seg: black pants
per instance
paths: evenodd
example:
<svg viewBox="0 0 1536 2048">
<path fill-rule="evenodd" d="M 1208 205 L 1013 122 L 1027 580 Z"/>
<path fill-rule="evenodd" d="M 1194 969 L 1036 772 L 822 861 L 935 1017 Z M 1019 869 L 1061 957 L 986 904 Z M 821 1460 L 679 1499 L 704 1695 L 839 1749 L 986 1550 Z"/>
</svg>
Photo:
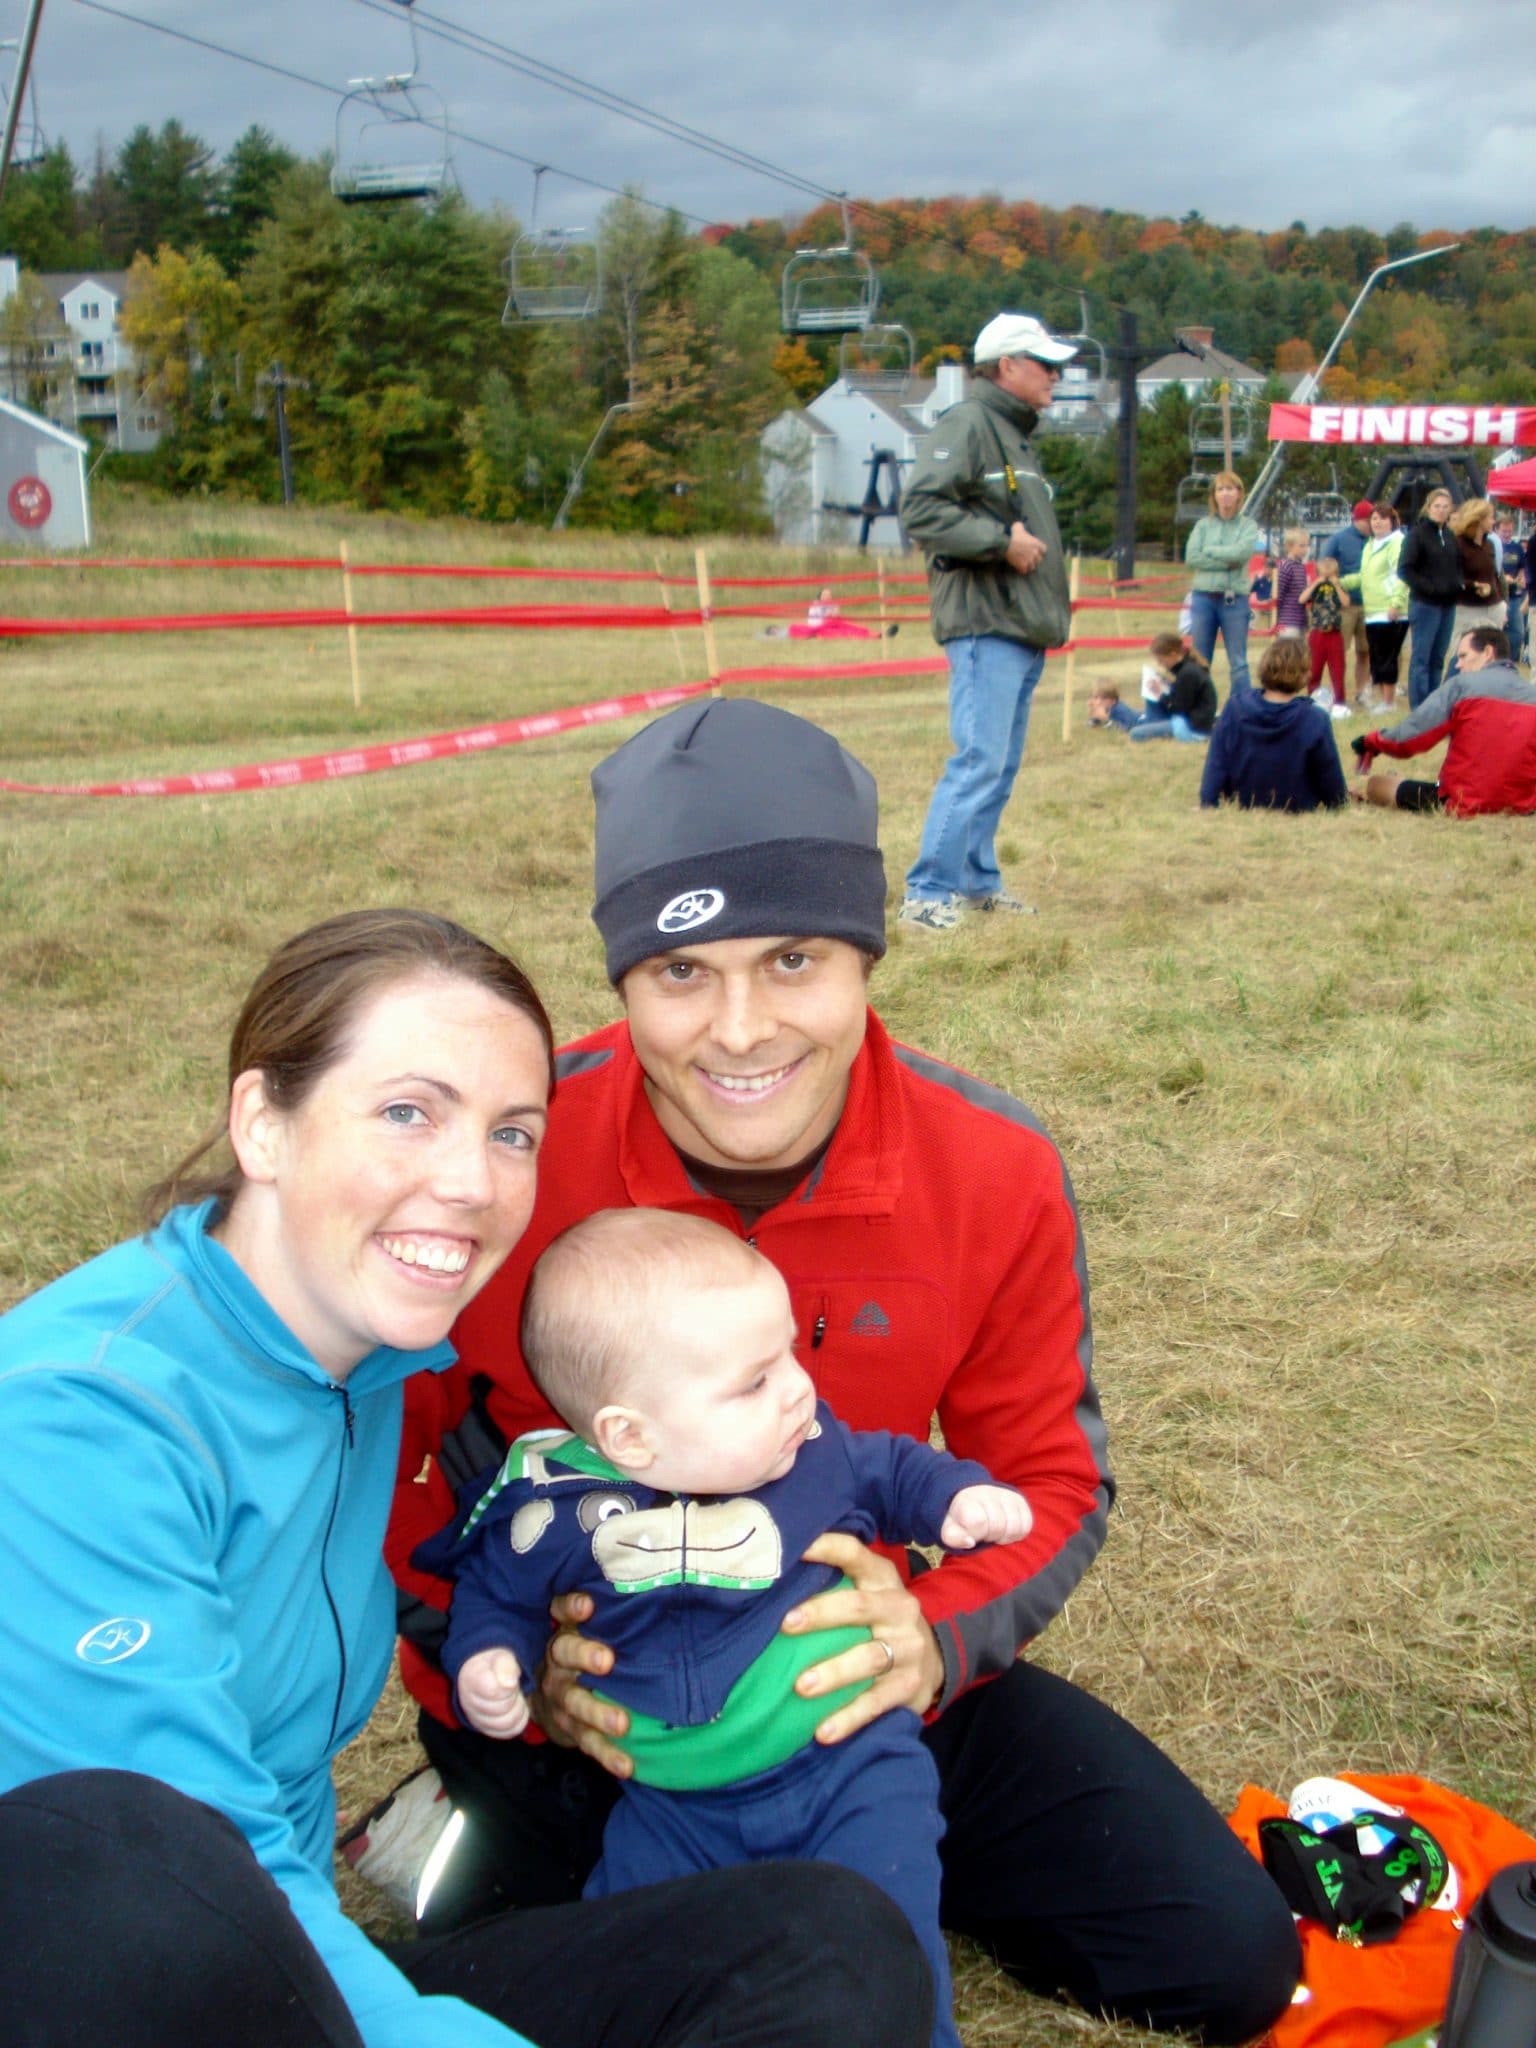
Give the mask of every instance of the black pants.
<svg viewBox="0 0 1536 2048">
<path fill-rule="evenodd" d="M 942 1918 L 947 1929 L 975 1937 L 1024 1985 L 1047 1996 L 1067 1995 L 1090 2011 L 1203 2035 L 1211 2043 L 1241 2043 L 1262 2032 L 1286 2006 L 1300 1973 L 1299 1949 L 1292 1919 L 1277 1889 L 1198 1790 L 1152 1743 L 1090 1695 L 1037 1667 L 1023 1664 L 958 1700 L 926 1733 L 940 1771 L 944 1817 Z M 616 1784 L 577 1752 L 496 1741 L 422 1717 L 421 1737 L 454 1802 L 467 1810 L 494 1896 L 511 1903 L 575 1898 L 598 1852 L 604 1822 Z"/>
<path fill-rule="evenodd" d="M 76 2048 L 93 2041 L 129 2048 L 359 2048 L 363 2042 L 333 1982 L 278 1889 L 228 1819 L 151 1779 L 120 1772 L 76 1772 L 36 1781 L 0 1798 L 0 2011 L 6 2048 Z M 932 2004 L 928 1969 L 901 1916 L 879 1891 L 848 1874 L 813 1865 L 777 1864 L 641 1889 L 614 1900 L 519 1913 L 391 1949 L 392 1958 L 423 1993 L 459 1995 L 545 2048 L 927 2048 Z"/>
</svg>

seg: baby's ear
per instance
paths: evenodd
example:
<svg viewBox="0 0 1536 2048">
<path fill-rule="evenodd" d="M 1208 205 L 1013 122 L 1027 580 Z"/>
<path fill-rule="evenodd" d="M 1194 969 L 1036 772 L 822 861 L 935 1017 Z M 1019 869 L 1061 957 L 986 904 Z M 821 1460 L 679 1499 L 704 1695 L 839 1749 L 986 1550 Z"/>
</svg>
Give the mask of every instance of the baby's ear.
<svg viewBox="0 0 1536 2048">
<path fill-rule="evenodd" d="M 654 1463 L 656 1454 L 648 1424 L 641 1412 L 613 1403 L 597 1411 L 592 1420 L 590 1436 L 595 1448 L 612 1464 L 621 1470 L 637 1474 L 642 1473 Z"/>
</svg>

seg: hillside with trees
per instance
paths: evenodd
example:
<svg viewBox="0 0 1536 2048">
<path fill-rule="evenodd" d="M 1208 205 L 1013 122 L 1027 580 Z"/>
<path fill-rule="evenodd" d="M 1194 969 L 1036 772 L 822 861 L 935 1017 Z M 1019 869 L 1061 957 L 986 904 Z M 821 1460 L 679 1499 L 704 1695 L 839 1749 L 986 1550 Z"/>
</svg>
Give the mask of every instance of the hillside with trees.
<svg viewBox="0 0 1536 2048">
<path fill-rule="evenodd" d="M 621 404 L 571 517 L 574 524 L 675 533 L 761 526 L 756 437 L 769 418 L 819 391 L 837 371 L 835 343 L 779 332 L 778 277 L 794 248 L 841 239 L 838 211 L 689 232 L 680 219 L 631 193 L 606 207 L 596 230 L 605 268 L 604 306 L 592 321 L 505 324 L 506 256 L 519 224 L 451 197 L 429 210 L 414 203 L 345 207 L 331 195 L 324 162 L 298 160 L 254 126 L 222 158 L 176 121 L 139 130 L 83 173 L 62 143 L 11 180 L 0 216 L 0 249 L 20 259 L 24 287 L 0 315 L 0 340 L 37 321 L 35 272 L 128 269 L 126 326 L 169 430 L 158 452 L 132 462 L 162 487 L 277 496 L 271 373 L 281 365 L 300 497 L 547 523 L 604 415 Z M 987 317 L 1008 304 L 1111 343 L 1122 307 L 1137 313 L 1143 343 L 1165 348 L 1181 325 L 1212 326 L 1220 348 L 1277 375 L 1316 363 L 1368 273 L 1385 259 L 1453 240 L 1435 228 L 1249 230 L 1081 207 L 1059 210 L 986 197 L 860 203 L 854 231 L 881 276 L 880 317 L 910 329 L 921 369 L 961 355 Z M 1536 401 L 1536 231 L 1466 233 L 1456 254 L 1385 282 L 1368 303 L 1325 384 L 1328 398 Z M 1090 549 L 1109 538 L 1110 447 L 1061 437 L 1047 448 L 1065 529 Z M 1139 479 L 1144 533 L 1166 537 L 1174 484 L 1188 466 L 1187 407 L 1177 391 L 1143 417 Z M 1319 479 L 1359 484 L 1347 454 Z"/>
</svg>

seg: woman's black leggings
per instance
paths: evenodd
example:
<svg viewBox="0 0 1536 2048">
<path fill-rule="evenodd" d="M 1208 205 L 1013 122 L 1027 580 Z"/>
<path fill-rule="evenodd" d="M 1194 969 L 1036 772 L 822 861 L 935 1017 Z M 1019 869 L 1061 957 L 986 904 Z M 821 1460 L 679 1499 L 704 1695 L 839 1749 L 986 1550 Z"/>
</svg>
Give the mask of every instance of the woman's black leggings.
<svg viewBox="0 0 1536 2048">
<path fill-rule="evenodd" d="M 5 2048 L 74 2048 L 94 2040 L 134 2048 L 361 2048 L 361 2038 L 335 1985 L 279 1891 L 230 1820 L 153 1779 L 122 1772 L 73 1772 L 35 1781 L 0 1797 L 0 2010 Z M 779 1863 L 654 1886 L 607 1901 L 517 1912 L 389 1951 L 423 1993 L 460 1995 L 544 2048 L 785 2048 L 927 2048 L 933 2004 L 928 1970 L 903 1918 L 876 1888 L 832 1867 Z"/>
</svg>

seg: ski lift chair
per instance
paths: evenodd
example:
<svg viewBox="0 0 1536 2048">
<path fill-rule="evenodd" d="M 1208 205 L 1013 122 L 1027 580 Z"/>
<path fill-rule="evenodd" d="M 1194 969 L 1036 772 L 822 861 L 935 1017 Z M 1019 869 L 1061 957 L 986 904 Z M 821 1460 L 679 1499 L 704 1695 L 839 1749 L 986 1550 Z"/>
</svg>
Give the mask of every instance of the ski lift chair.
<svg viewBox="0 0 1536 2048">
<path fill-rule="evenodd" d="M 842 238 L 840 244 L 798 249 L 786 263 L 781 282 L 781 324 L 784 332 L 827 335 L 861 333 L 871 326 L 878 306 L 880 289 L 878 277 L 868 256 L 853 246 L 848 204 L 841 200 Z"/>
<path fill-rule="evenodd" d="M 455 186 L 446 105 L 434 89 L 404 76 L 352 80 L 337 109 L 335 155 L 330 188 L 343 203 L 385 202 L 406 199 L 436 201 Z"/>
<path fill-rule="evenodd" d="M 373 203 L 403 200 L 436 201 L 456 185 L 452 162 L 447 106 L 439 92 L 418 78 L 420 60 L 413 0 L 398 0 L 409 25 L 411 61 L 407 71 L 351 79 L 337 107 L 331 190 L 345 203 Z"/>
<path fill-rule="evenodd" d="M 1211 473 L 1193 472 L 1180 480 L 1176 488 L 1174 515 L 1176 526 L 1190 526 L 1209 511 L 1209 495 L 1212 479 Z"/>
<path fill-rule="evenodd" d="M 909 330 L 900 324 L 870 323 L 861 328 L 844 332 L 839 349 L 839 376 L 847 384 L 866 390 L 902 390 L 911 382 L 915 363 L 915 342 Z"/>
<path fill-rule="evenodd" d="M 879 301 L 879 282 L 868 256 L 849 244 L 797 250 L 785 265 L 782 281 L 782 328 L 789 333 L 830 335 L 859 333 L 870 327 Z"/>
<path fill-rule="evenodd" d="M 503 318 L 504 324 L 517 320 L 530 322 L 581 321 L 594 317 L 602 303 L 602 268 L 600 250 L 583 229 L 529 229 L 515 239 L 507 260 L 509 287 Z"/>
</svg>

